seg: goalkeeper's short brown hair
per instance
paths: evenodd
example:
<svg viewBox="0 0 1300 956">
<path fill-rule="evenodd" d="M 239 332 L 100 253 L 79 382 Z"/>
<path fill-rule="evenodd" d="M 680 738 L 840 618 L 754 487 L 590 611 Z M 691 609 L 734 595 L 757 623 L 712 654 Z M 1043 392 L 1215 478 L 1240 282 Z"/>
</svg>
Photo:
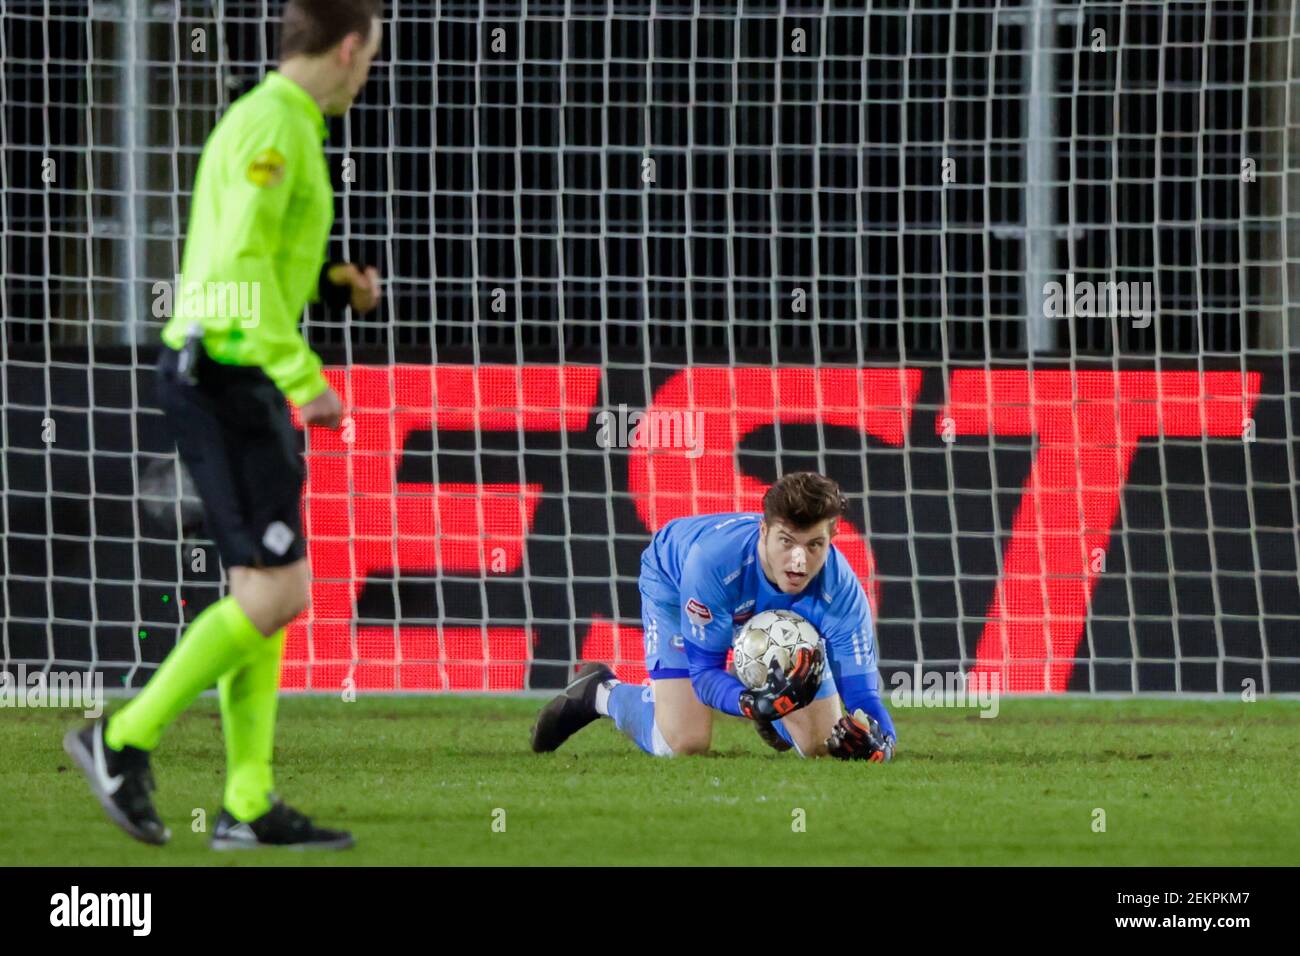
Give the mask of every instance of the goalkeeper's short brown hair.
<svg viewBox="0 0 1300 956">
<path fill-rule="evenodd" d="M 775 520 L 783 520 L 797 529 L 806 529 L 823 521 L 840 517 L 847 509 L 847 500 L 834 480 L 814 472 L 796 472 L 784 476 L 769 488 L 763 499 L 764 520 L 769 523 Z"/>
<path fill-rule="evenodd" d="M 352 33 L 360 33 L 364 39 L 369 39 L 374 19 L 382 15 L 382 0 L 287 0 L 282 15 L 279 54 L 280 61 L 299 55 L 314 56 L 326 52 Z"/>
</svg>

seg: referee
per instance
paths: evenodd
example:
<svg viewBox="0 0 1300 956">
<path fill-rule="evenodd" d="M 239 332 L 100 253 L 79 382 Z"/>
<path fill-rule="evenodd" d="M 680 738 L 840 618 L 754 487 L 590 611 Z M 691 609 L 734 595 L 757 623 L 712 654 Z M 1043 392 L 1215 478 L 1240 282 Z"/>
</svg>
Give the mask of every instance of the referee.
<svg viewBox="0 0 1300 956">
<path fill-rule="evenodd" d="M 317 827 L 273 794 L 271 764 L 284 628 L 307 607 L 310 580 L 298 503 L 306 471 L 285 401 L 295 404 L 305 425 L 338 429 L 343 407 L 297 327 L 308 300 L 365 312 L 376 307 L 379 296 L 378 270 L 325 262 L 333 215 L 333 195 L 323 148 L 326 115 L 344 115 L 363 85 L 382 38 L 380 0 L 290 0 L 283 9 L 279 67 L 229 109 L 205 144 L 197 172 L 180 277 L 158 367 L 158 398 L 182 459 L 192 475 L 230 582 L 230 594 L 201 612 L 140 694 L 111 716 L 67 733 L 64 744 L 112 821 L 141 842 L 163 844 L 171 835 L 153 806 L 149 758 L 167 727 L 204 689 L 217 684 L 227 753 L 227 775 L 222 811 L 210 838 L 213 849 L 278 846 L 342 849 L 352 846 L 351 834 Z"/>
</svg>

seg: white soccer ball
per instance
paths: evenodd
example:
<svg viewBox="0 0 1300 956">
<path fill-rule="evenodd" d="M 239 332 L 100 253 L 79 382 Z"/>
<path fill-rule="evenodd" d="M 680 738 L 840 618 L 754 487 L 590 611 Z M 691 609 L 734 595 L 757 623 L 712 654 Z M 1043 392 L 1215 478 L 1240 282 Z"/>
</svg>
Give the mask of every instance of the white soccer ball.
<svg viewBox="0 0 1300 956">
<path fill-rule="evenodd" d="M 757 689 L 768 682 L 770 662 L 776 661 L 782 672 L 789 672 L 799 648 L 815 649 L 821 644 L 821 638 L 815 627 L 802 616 L 787 610 L 768 610 L 756 615 L 738 629 L 733 644 L 733 661 L 737 676 L 749 689 Z"/>
</svg>

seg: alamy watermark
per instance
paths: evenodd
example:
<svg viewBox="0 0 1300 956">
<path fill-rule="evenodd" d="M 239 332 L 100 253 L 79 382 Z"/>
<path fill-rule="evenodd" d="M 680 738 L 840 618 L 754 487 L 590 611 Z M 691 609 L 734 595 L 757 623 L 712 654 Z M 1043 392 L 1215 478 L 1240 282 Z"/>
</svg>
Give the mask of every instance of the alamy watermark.
<svg viewBox="0 0 1300 956">
<path fill-rule="evenodd" d="M 627 405 L 620 403 L 617 411 L 605 410 L 598 413 L 596 419 L 599 429 L 596 436 L 597 445 L 604 449 L 615 448 L 678 449 L 685 451 L 685 458 L 697 459 L 704 451 L 704 413 L 700 411 L 671 410 L 629 411 Z"/>
<path fill-rule="evenodd" d="M 57 893 L 50 897 L 51 910 L 49 920 L 51 926 L 62 928 L 92 927 L 97 928 L 114 927 L 129 928 L 136 937 L 149 936 L 151 931 L 152 894 L 148 892 L 82 892 L 78 885 L 72 885 L 68 893 Z"/>
<path fill-rule="evenodd" d="M 173 281 L 159 280 L 150 288 L 153 293 L 152 313 L 155 318 L 169 318 L 173 317 L 222 320 L 233 327 L 237 323 L 240 328 L 255 328 L 260 322 L 261 289 L 258 281 L 191 281 L 178 274 Z"/>
<path fill-rule="evenodd" d="M 104 712 L 104 685 L 102 672 L 96 671 L 90 674 L 79 671 L 54 671 L 38 670 L 29 674 L 25 665 L 18 663 L 16 672 L 6 671 L 0 673 L 0 708 L 64 708 L 81 709 L 87 719 L 98 719 Z"/>
<path fill-rule="evenodd" d="M 897 708 L 919 707 L 924 708 L 950 707 L 980 709 L 980 718 L 996 718 L 1000 708 L 1001 683 L 999 674 L 984 672 L 973 673 L 932 671 L 924 671 L 918 680 L 911 671 L 897 671 L 889 679 L 891 686 L 890 703 Z"/>
<path fill-rule="evenodd" d="M 1074 273 L 1066 273 L 1065 283 L 1050 281 L 1043 285 L 1044 313 L 1045 318 L 1101 317 L 1137 319 L 1133 324 L 1135 328 L 1145 328 L 1150 325 L 1155 306 L 1154 283 L 1150 281 L 1136 282 L 1108 282 L 1076 281 Z"/>
</svg>

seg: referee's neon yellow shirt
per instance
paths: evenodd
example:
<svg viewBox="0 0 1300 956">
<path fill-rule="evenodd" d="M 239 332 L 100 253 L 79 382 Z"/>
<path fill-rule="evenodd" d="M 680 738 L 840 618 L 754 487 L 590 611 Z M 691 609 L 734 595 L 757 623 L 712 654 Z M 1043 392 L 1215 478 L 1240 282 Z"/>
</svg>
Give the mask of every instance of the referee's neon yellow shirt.
<svg viewBox="0 0 1300 956">
<path fill-rule="evenodd" d="M 261 367 L 289 400 L 299 407 L 324 392 L 329 385 L 321 372 L 321 362 L 297 328 L 305 305 L 318 298 L 317 287 L 334 215 L 333 194 L 323 149 L 327 127 L 318 105 L 302 87 L 275 71 L 231 106 L 208 137 L 198 165 L 179 280 L 172 294 L 172 314 L 161 334 L 165 343 L 179 350 L 195 322 L 203 327 L 205 349 L 215 362 Z"/>
</svg>

